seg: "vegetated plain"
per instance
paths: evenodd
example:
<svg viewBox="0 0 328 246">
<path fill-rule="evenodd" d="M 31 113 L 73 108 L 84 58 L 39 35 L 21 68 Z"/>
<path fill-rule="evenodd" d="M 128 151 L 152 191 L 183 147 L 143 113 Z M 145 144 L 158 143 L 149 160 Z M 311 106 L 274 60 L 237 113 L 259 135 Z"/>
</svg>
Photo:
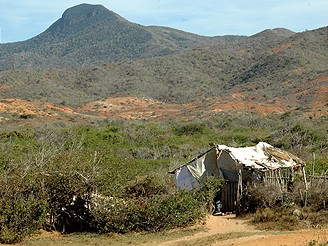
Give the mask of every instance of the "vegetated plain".
<svg viewBox="0 0 328 246">
<path fill-rule="evenodd" d="M 154 232 L 191 225 L 202 219 L 208 212 L 209 205 L 219 184 L 208 184 L 199 191 L 175 193 L 173 177 L 167 172 L 177 165 L 185 163 L 196 155 L 209 148 L 210 144 L 217 143 L 235 146 L 246 146 L 262 141 L 266 141 L 297 154 L 306 161 L 311 172 L 312 153 L 316 153 L 316 173 L 324 172 L 327 167 L 327 147 L 326 136 L 322 133 L 325 126 L 320 123 L 316 126 L 313 119 L 300 124 L 292 117 L 284 120 L 253 115 L 233 117 L 224 116 L 207 121 L 194 123 L 168 122 L 155 123 L 116 121 L 79 125 L 61 122 L 45 124 L 41 126 L 7 126 L 1 130 L 1 187 L 1 207 L 2 225 L 1 236 L 2 242 L 16 242 L 40 227 L 63 230 L 59 222 L 53 224 L 49 223 L 49 211 L 58 212 L 62 206 L 69 206 L 73 195 L 83 195 L 92 191 L 115 199 L 101 204 L 112 209 L 104 210 L 97 206 L 90 214 L 86 214 L 86 223 L 83 228 L 100 233 Z M 292 212 L 302 204 L 298 190 L 288 196 L 288 203 L 276 207 L 275 199 L 281 202 L 279 193 L 273 192 L 271 196 L 263 196 L 269 192 L 264 189 L 255 194 L 263 201 L 254 220 L 270 228 L 299 228 L 326 224 L 327 218 L 323 203 L 327 196 L 326 191 L 316 190 L 309 192 L 308 206 L 302 218 Z"/>
<path fill-rule="evenodd" d="M 188 161 L 215 143 L 239 147 L 265 141 L 296 154 L 307 163 L 308 172 L 312 172 L 311 164 L 315 162 L 315 172 L 321 173 L 327 170 L 327 114 L 328 88 L 327 28 L 298 33 L 283 29 L 266 30 L 250 37 L 234 36 L 204 37 L 164 27 L 146 27 L 132 23 L 99 5 L 83 4 L 66 10 L 62 17 L 43 33 L 26 41 L 0 45 L 0 121 L 2 126 L 0 134 L 0 165 L 1 185 L 0 242 L 17 242 L 40 228 L 63 230 L 59 222 L 50 223 L 49 212 L 55 213 L 71 202 L 72 196 L 93 193 L 113 197 L 115 209 L 107 210 L 95 209 L 93 213 L 84 215 L 83 229 L 99 233 L 154 232 L 194 224 L 206 216 L 213 193 L 220 183 L 206 183 L 200 191 L 175 193 L 173 178 L 167 173 L 171 169 Z M 282 209 L 269 197 L 272 208 L 264 205 L 253 219 L 269 227 L 273 224 L 294 227 L 326 223 L 324 203 L 328 193 L 320 190 L 309 194 L 308 216 L 291 216 L 292 212 L 301 205 L 301 199 L 294 193 L 290 195 L 291 202 Z M 113 201 L 102 205 L 113 207 Z M 317 218 L 315 211 L 323 215 Z M 138 118 L 132 115 L 139 111 Z M 117 104 L 112 103 L 119 97 Z"/>
</svg>

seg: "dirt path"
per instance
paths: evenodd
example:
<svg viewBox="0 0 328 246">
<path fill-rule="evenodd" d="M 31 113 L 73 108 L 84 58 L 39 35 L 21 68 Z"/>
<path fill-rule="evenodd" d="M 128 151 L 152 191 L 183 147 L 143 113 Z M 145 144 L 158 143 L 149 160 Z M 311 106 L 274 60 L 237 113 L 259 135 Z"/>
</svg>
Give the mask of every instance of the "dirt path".
<svg viewBox="0 0 328 246">
<path fill-rule="evenodd" d="M 143 234 L 111 235 L 78 234 L 66 235 L 62 235 L 57 232 L 51 232 L 41 231 L 41 234 L 32 237 L 17 245 L 41 246 L 39 245 L 60 246 L 64 245 L 79 246 L 83 245 L 88 246 L 94 245 L 113 246 L 138 245 L 147 246 L 192 246 L 190 245 L 199 246 L 250 246 L 309 246 L 311 241 L 316 241 L 313 245 L 319 246 L 321 242 L 328 242 L 328 228 L 324 229 L 300 230 L 291 232 L 289 231 L 265 231 L 257 230 L 254 226 L 250 225 L 247 220 L 235 217 L 235 215 L 229 215 L 225 216 L 209 216 L 205 224 L 192 227 L 185 230 L 178 229 L 163 233 Z"/>
<path fill-rule="evenodd" d="M 257 246 L 277 246 L 281 245 L 288 246 L 305 245 L 309 242 L 314 240 L 318 242 L 328 242 L 328 229 L 308 230 L 302 230 L 290 232 L 289 231 L 283 232 L 268 232 L 257 230 L 254 226 L 247 224 L 247 221 L 235 217 L 235 215 L 229 215 L 227 216 L 210 216 L 204 226 L 205 230 L 194 235 L 185 237 L 159 244 L 161 246 L 172 246 L 177 245 L 181 246 L 186 245 L 208 245 L 217 246 L 215 245 L 226 246 L 230 245 L 239 246 L 244 246 L 248 245 Z M 229 236 L 233 238 L 229 240 Z"/>
<path fill-rule="evenodd" d="M 324 242 L 328 242 L 328 230 L 317 230 L 319 231 L 311 230 L 301 230 L 303 231 L 291 232 L 292 233 L 286 232 L 285 234 L 271 235 L 258 235 L 247 237 L 229 240 L 224 241 L 213 245 L 228 246 L 232 245 L 237 246 L 250 246 L 248 245 L 257 246 L 302 246 L 302 245 L 306 246 L 309 242 L 314 241 L 319 242 L 317 243 Z"/>
</svg>

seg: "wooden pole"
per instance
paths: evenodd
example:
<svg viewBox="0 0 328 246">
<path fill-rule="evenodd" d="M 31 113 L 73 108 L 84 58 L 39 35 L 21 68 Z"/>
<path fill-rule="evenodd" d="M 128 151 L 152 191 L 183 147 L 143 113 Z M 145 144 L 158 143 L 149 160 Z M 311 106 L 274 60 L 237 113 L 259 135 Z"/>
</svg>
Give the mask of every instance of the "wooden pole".
<svg viewBox="0 0 328 246">
<path fill-rule="evenodd" d="M 303 170 L 303 175 L 305 186 L 305 191 L 304 202 L 304 206 L 307 206 L 307 202 L 308 190 L 308 185 L 306 175 L 305 168 L 303 165 L 302 172 Z"/>
<path fill-rule="evenodd" d="M 237 194 L 236 211 L 236 215 L 240 215 L 241 211 L 241 206 L 242 190 L 242 173 L 241 166 L 238 171 L 238 177 Z"/>
</svg>

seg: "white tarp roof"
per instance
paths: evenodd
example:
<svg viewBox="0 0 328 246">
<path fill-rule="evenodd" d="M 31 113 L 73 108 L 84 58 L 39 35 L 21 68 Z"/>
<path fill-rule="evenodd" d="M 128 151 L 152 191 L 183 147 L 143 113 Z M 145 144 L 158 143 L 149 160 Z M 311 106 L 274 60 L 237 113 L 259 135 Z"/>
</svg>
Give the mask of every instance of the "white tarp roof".
<svg viewBox="0 0 328 246">
<path fill-rule="evenodd" d="M 279 150 L 281 149 L 276 148 L 269 144 L 264 142 L 259 142 L 256 146 L 246 147 L 240 148 L 228 147 L 224 145 L 219 145 L 216 147 L 220 150 L 228 152 L 230 156 L 244 166 L 256 169 L 270 169 L 285 168 L 292 167 L 303 163 L 301 160 L 295 156 L 285 151 Z"/>
</svg>

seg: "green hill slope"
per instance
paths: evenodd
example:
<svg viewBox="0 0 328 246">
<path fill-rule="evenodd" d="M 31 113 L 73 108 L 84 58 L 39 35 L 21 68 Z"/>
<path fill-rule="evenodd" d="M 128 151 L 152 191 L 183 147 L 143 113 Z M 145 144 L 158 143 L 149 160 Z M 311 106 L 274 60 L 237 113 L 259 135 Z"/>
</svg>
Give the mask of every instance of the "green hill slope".
<svg viewBox="0 0 328 246">
<path fill-rule="evenodd" d="M 290 37 L 281 42 L 274 45 L 257 46 L 253 36 L 247 46 L 241 45 L 234 49 L 230 48 L 222 49 L 215 46 L 207 48 L 186 51 L 182 53 L 160 57 L 139 60 L 88 68 L 66 69 L 68 68 L 24 71 L 13 70 L 0 72 L 0 78 L 3 85 L 12 88 L 0 91 L 0 97 L 16 97 L 25 99 L 44 100 L 56 103 L 64 103 L 68 105 L 78 105 L 95 100 L 103 99 L 109 96 L 133 96 L 150 98 L 165 102 L 178 103 L 197 101 L 210 97 L 225 97 L 237 92 L 241 92 L 254 95 L 254 100 L 261 101 L 283 96 L 288 96 L 300 89 L 308 89 L 312 86 L 308 82 L 320 76 L 327 75 L 328 55 L 322 51 L 325 40 L 323 33 L 327 30 L 325 28 L 298 34 Z M 314 44 L 312 40 L 317 40 Z"/>
<path fill-rule="evenodd" d="M 132 23 L 115 13 L 100 5 L 83 4 L 67 9 L 63 14 L 61 18 L 54 23 L 44 32 L 28 40 L 20 42 L 4 44 L 0 44 L 0 70 L 57 67 L 74 67 L 96 65 L 155 57 L 184 52 L 182 51 L 198 48 L 212 46 L 216 46 L 221 49 L 234 48 L 241 45 L 248 45 L 250 38 L 240 36 L 206 37 L 170 28 L 152 26 L 148 27 Z M 269 32 L 271 34 L 269 39 L 264 40 L 261 34 L 251 39 L 262 44 L 272 43 L 276 42 L 287 36 L 288 31 L 283 35 L 279 32 Z M 289 35 L 292 35 L 291 30 Z"/>
<path fill-rule="evenodd" d="M 152 27 L 150 28 L 129 22 L 120 16 L 100 5 L 81 4 L 66 10 L 60 19 L 53 24 L 44 32 L 37 36 L 26 41 L 0 45 L 0 70 L 16 68 L 64 67 L 93 65 L 135 59 L 165 55 L 177 52 L 182 49 L 201 46 L 212 42 L 210 38 L 203 37 L 196 35 L 172 29 L 166 29 L 163 31 L 159 28 Z"/>
</svg>

